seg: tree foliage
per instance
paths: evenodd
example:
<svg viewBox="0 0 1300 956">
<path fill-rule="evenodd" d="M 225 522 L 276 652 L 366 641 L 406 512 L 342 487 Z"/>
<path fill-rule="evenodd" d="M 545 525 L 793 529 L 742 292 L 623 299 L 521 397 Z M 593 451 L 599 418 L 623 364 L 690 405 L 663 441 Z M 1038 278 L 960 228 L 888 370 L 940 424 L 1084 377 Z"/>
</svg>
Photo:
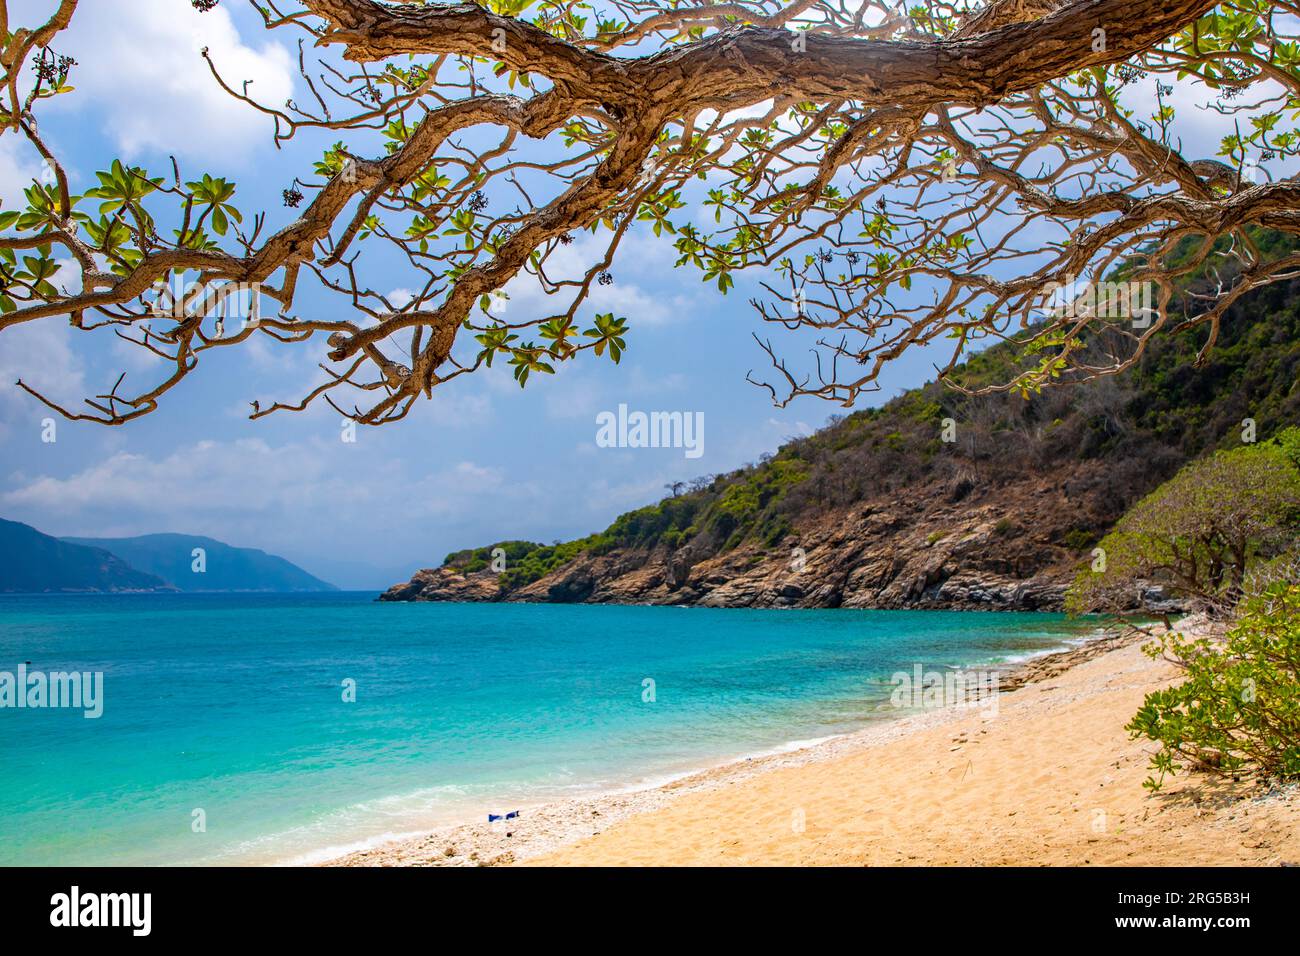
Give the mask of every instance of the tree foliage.
<svg viewBox="0 0 1300 956">
<path fill-rule="evenodd" d="M 1158 791 L 1168 776 L 1189 768 L 1235 777 L 1287 778 L 1300 777 L 1300 584 L 1277 584 L 1246 604 L 1240 617 L 1221 640 L 1205 637 L 1192 640 L 1172 631 L 1144 648 L 1152 658 L 1162 655 L 1178 664 L 1185 674 L 1183 683 L 1147 694 L 1140 710 L 1126 728 L 1134 739 L 1145 738 L 1160 744 L 1151 761 L 1152 776 L 1143 785 Z"/>
<path fill-rule="evenodd" d="M 1099 543 L 1091 567 L 1080 572 L 1069 594 L 1069 607 L 1076 611 L 1125 609 L 1140 605 L 1139 591 L 1150 584 L 1163 584 L 1198 608 L 1219 613 L 1230 611 L 1240 602 L 1248 571 L 1261 561 L 1287 554 L 1300 546 L 1300 470 L 1287 453 L 1300 431 L 1292 428 L 1276 441 L 1219 452 L 1185 466 L 1178 474 L 1135 505 Z"/>
<path fill-rule="evenodd" d="M 50 404 L 36 383 L 21 386 L 65 415 L 116 425 L 148 413 L 214 349 L 241 347 L 257 336 L 283 343 L 321 342 L 324 382 L 303 397 L 253 405 L 253 418 L 322 400 L 365 424 L 399 419 L 437 386 L 503 358 L 521 385 L 585 353 L 618 362 L 635 317 L 591 313 L 592 287 L 612 282 L 616 252 L 634 229 L 674 245 L 679 268 L 725 294 L 748 269 L 765 291 L 753 304 L 766 327 L 814 343 L 811 365 L 792 369 L 768 335 L 757 336 L 773 370 L 754 378 L 779 402 L 810 394 L 851 405 L 897 355 L 924 344 L 948 342 L 947 375 L 972 348 L 1018 334 L 1023 361 L 992 387 L 1019 391 L 1128 368 L 1165 331 L 1199 327 L 1209 350 L 1225 314 L 1247 292 L 1294 275 L 1300 253 L 1268 258 L 1252 239 L 1252 226 L 1295 234 L 1300 185 L 1273 173 L 1296 156 L 1300 57 L 1294 4 L 1259 0 L 993 0 L 982 7 L 925 0 L 904 12 L 883 0 L 741 0 L 724 4 L 647 0 L 493 0 L 455 5 L 354 0 L 277 0 L 252 4 L 268 30 L 301 43 L 301 96 L 286 103 L 260 103 L 206 51 L 194 66 L 270 124 L 275 142 L 318 138 L 322 157 L 309 169 L 284 169 L 283 211 L 244 209 L 238 184 L 213 171 L 149 170 L 109 159 L 88 188 L 79 188 L 40 130 L 37 114 L 52 97 L 72 94 L 77 64 L 57 50 L 79 2 L 58 0 L 46 21 L 18 25 L 0 5 L 1 135 L 17 136 L 46 166 L 19 209 L 0 211 L 0 329 L 64 317 L 80 330 L 107 329 L 156 357 L 160 374 L 144 388 L 120 380 L 79 410 Z M 1216 144 L 1181 144 L 1171 133 L 1178 88 L 1206 88 L 1239 130 Z M 1118 275 L 1156 289 L 1152 315 L 1123 316 L 1061 290 Z M 506 285 L 524 275 L 554 298 L 548 314 L 512 315 Z M 1205 298 L 1173 307 L 1177 279 L 1211 262 L 1221 280 Z M 397 254 L 410 298 L 380 292 L 368 277 Z M 306 285 L 336 295 L 343 310 L 302 308 Z M 231 299 L 251 286 L 259 306 L 231 321 Z M 581 240 L 580 265 L 557 252 Z"/>
</svg>

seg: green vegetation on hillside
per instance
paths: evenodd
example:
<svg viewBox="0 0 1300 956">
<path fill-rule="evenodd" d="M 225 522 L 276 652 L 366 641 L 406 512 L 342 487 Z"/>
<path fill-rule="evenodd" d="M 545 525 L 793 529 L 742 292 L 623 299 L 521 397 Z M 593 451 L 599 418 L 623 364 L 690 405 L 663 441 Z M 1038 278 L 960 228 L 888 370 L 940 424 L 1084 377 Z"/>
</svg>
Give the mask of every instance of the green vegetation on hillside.
<svg viewBox="0 0 1300 956">
<path fill-rule="evenodd" d="M 1186 463 L 1206 452 L 1240 445 L 1243 420 L 1251 419 L 1261 441 L 1300 421 L 1300 283 L 1291 280 L 1253 292 L 1225 311 L 1215 346 L 1202 361 L 1204 329 L 1158 333 L 1138 365 L 1121 376 L 1055 388 L 1025 397 L 1012 393 L 967 394 L 1008 379 L 1017 361 L 1014 341 L 973 356 L 950 377 L 966 392 L 935 382 L 911 390 L 877 408 L 832 417 L 827 428 L 790 441 L 754 465 L 688 482 L 680 493 L 618 517 L 604 532 L 554 546 L 505 541 L 508 571 L 502 583 L 512 588 L 536 580 L 582 553 L 602 554 L 617 548 L 684 549 L 692 562 L 749 543 L 761 548 L 774 547 L 808 518 L 882 495 L 913 495 L 937 487 L 948 502 L 959 502 L 978 488 L 986 491 L 1072 463 L 1095 461 L 1099 466 L 1062 491 L 1072 500 L 1087 501 L 1074 527 L 1062 530 L 1056 544 L 1081 553 L 1100 539 L 1127 509 Z M 469 570 L 486 568 L 493 545 L 449 556 L 447 564 Z M 1215 281 L 1209 266 L 1184 283 L 1188 295 Z M 1284 240 L 1261 233 L 1259 245 L 1277 255 Z M 953 419 L 956 441 L 942 442 L 943 419 Z M 1098 340 L 1093 347 L 1102 355 L 1109 343 Z"/>
<path fill-rule="evenodd" d="M 1098 544 L 1099 566 L 1080 571 L 1069 593 L 1067 607 L 1073 611 L 1121 610 L 1135 606 L 1139 588 L 1154 583 L 1165 585 L 1179 598 L 1214 614 L 1227 613 L 1242 601 L 1247 574 L 1263 563 L 1278 560 L 1300 552 L 1300 469 L 1297 465 L 1300 427 L 1283 431 L 1274 441 L 1220 451 L 1191 463 L 1132 508 Z"/>
<path fill-rule="evenodd" d="M 1137 609 L 1138 590 L 1159 583 L 1192 608 L 1235 619 L 1222 638 L 1208 635 L 1191 638 L 1169 627 L 1143 648 L 1149 656 L 1174 662 L 1184 673 L 1183 682 L 1149 693 L 1127 728 L 1133 739 L 1144 738 L 1158 743 L 1144 787 L 1158 791 L 1169 776 L 1190 768 L 1233 777 L 1290 778 L 1300 777 L 1300 428 L 1291 427 L 1267 442 L 1221 450 L 1192 462 L 1133 507 L 1100 542 L 1093 567 L 1080 572 L 1068 594 L 1067 609 L 1077 611 Z"/>
<path fill-rule="evenodd" d="M 461 573 L 473 573 L 493 567 L 494 551 L 500 548 L 506 569 L 499 575 L 503 587 L 512 588 L 523 586 L 542 577 L 565 564 L 584 551 L 602 547 L 601 535 L 594 535 L 583 539 L 552 545 L 523 541 L 506 541 L 483 547 L 453 552 L 444 559 L 443 566 Z"/>
</svg>

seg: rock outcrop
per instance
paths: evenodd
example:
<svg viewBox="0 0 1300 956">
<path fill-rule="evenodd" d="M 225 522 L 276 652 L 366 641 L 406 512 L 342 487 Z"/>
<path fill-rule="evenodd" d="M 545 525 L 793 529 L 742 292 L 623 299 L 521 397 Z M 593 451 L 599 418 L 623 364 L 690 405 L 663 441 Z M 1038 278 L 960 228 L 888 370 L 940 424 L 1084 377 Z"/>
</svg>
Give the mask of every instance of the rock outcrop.
<svg viewBox="0 0 1300 956">
<path fill-rule="evenodd" d="M 408 581 L 392 586 L 379 599 L 386 601 L 492 601 L 500 598 L 497 574 L 490 572 L 462 574 L 448 568 L 421 569 Z"/>
<path fill-rule="evenodd" d="M 419 571 L 409 581 L 391 587 L 380 599 L 388 601 L 510 601 L 568 603 L 611 603 L 771 608 L 932 608 L 1008 610 L 1058 610 L 1082 556 L 1056 543 L 1077 517 L 1077 508 L 1051 479 L 1042 478 L 966 496 L 959 504 L 949 503 L 945 488 L 922 488 L 911 496 L 880 500 L 818 516 L 773 546 L 748 543 L 695 561 L 688 548 L 619 549 L 600 555 L 586 553 L 532 583 L 513 589 L 501 585 L 499 573 L 487 570 L 463 574 L 446 567 Z"/>
<path fill-rule="evenodd" d="M 1300 420 L 1300 313 L 1295 308 L 1300 279 L 1255 292 L 1223 317 L 1218 347 L 1207 357 L 1200 334 L 1191 329 L 1152 338 L 1142 361 L 1121 375 L 1021 395 L 998 387 L 1024 365 L 1016 343 L 994 345 L 948 375 L 959 390 L 935 381 L 907 391 L 878 407 L 833 417 L 823 429 L 789 440 L 754 464 L 676 485 L 672 496 L 619 516 L 603 531 L 552 545 L 510 540 L 451 553 L 441 569 L 424 571 L 383 595 L 385 600 L 480 600 L 697 605 L 716 607 L 1061 609 L 1066 588 L 1097 545 L 1130 508 L 1189 462 L 1218 448 L 1240 447 L 1240 423 L 1249 416 L 1264 437 Z M 1161 614 L 1178 608 L 1158 586 L 1135 587 L 1130 605 Z M 1186 283 L 1211 289 L 1220 279 L 1208 266 Z M 485 569 L 501 553 L 511 558 L 504 575 Z M 1099 359 L 1110 355 L 1111 344 L 1097 343 Z"/>
</svg>

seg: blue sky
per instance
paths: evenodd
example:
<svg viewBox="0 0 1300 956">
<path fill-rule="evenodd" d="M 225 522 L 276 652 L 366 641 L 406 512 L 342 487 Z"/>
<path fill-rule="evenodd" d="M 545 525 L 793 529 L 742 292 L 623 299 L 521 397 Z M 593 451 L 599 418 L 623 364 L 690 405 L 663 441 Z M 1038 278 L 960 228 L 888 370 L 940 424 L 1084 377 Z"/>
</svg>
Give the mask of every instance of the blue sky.
<svg viewBox="0 0 1300 956">
<path fill-rule="evenodd" d="M 782 411 L 744 377 L 768 361 L 749 335 L 761 325 L 748 302 L 758 277 L 741 278 L 726 298 L 696 273 L 674 272 L 672 242 L 644 232 L 625 243 L 595 306 L 629 317 L 632 330 L 621 366 L 589 356 L 518 388 L 503 365 L 451 381 L 396 425 L 359 429 L 356 444 L 342 442 L 339 416 L 326 406 L 248 422 L 249 401 L 298 400 L 315 379 L 321 344 L 225 349 L 169 394 L 158 411 L 122 428 L 59 421 L 56 443 L 41 442 L 41 423 L 50 413 L 12 385 L 19 375 L 67 403 L 108 388 L 123 369 L 140 385 L 149 365 L 109 335 L 74 334 L 61 319 L 30 323 L 0 336 L 0 515 L 57 535 L 127 535 L 166 531 L 195 533 L 277 553 L 344 587 L 380 588 L 440 561 L 449 550 L 513 537 L 549 541 L 599 530 L 620 513 L 656 500 L 668 481 L 732 469 L 817 426 L 839 407 L 807 398 Z M 229 75 L 253 79 L 253 94 L 269 103 L 297 94 L 291 36 L 266 33 L 239 3 L 200 16 L 179 0 L 84 3 L 56 50 L 79 60 L 72 80 L 78 89 L 41 114 L 42 130 L 67 164 L 77 192 L 93 184 L 93 172 L 118 156 L 161 174 L 175 155 L 187 180 L 205 171 L 237 181 L 242 210 L 267 210 L 274 227 L 290 220 L 279 195 L 337 136 L 301 139 L 277 151 L 269 121 L 216 89 L 197 52 L 205 44 Z M 688 460 L 681 449 L 612 449 L 596 447 L 596 414 L 624 403 L 635 409 L 704 412 L 704 454 Z M 24 143 L 0 136 L 0 196 L 8 209 L 40 167 Z M 933 376 L 932 357 L 913 352 L 885 372 L 877 402 Z M 375 289 L 400 289 L 415 281 L 395 262 L 369 277 Z M 297 311 L 343 309 L 339 299 L 319 297 L 303 301 Z M 48 3 L 11 3 L 15 21 Z M 509 308 L 530 308 L 527 296 Z"/>
</svg>

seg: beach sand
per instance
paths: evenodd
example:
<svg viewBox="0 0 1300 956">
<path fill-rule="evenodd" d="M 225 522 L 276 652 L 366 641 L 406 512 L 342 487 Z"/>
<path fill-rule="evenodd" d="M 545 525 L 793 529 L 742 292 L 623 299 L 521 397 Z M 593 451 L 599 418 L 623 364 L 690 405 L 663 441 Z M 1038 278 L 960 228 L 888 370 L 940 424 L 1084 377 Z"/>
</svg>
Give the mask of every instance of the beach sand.
<svg viewBox="0 0 1300 956">
<path fill-rule="evenodd" d="M 343 857 L 334 865 L 1272 865 L 1300 862 L 1300 786 L 1263 788 L 1192 774 L 1175 778 L 1156 796 L 1143 788 L 1151 742 L 1130 741 L 1124 729 L 1147 692 L 1176 678 L 1174 666 L 1142 655 L 1138 640 L 1109 638 L 1029 662 L 1006 680 L 995 711 L 970 706 L 927 711 L 793 752 L 728 764 L 652 789 L 525 809 L 516 821 L 455 827 Z"/>
</svg>

